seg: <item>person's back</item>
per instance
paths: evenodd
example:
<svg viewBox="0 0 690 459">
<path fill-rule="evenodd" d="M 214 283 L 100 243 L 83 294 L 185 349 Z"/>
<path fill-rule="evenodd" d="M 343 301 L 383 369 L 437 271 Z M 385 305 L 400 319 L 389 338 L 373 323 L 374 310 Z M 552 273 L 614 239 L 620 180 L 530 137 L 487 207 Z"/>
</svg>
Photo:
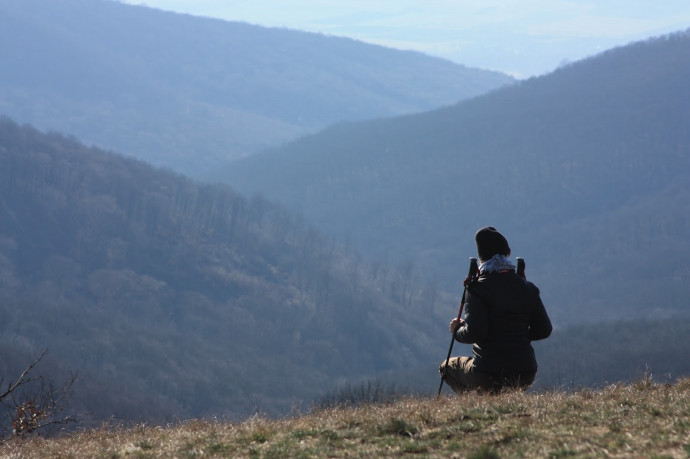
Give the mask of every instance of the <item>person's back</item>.
<svg viewBox="0 0 690 459">
<path fill-rule="evenodd" d="M 536 371 L 537 365 L 531 341 L 549 337 L 551 330 L 551 325 L 540 298 L 538 289 L 512 271 L 482 273 L 477 280 L 468 287 L 466 306 L 465 326 L 461 327 L 455 334 L 456 340 L 473 345 L 473 351 L 475 355 L 474 364 L 478 370 L 490 372 L 511 371 Z"/>
<path fill-rule="evenodd" d="M 471 389 L 481 389 L 495 391 L 507 386 L 526 388 L 534 381 L 537 369 L 537 363 L 531 341 L 543 339 L 550 335 L 552 327 L 536 286 L 519 276 L 508 259 L 510 249 L 505 238 L 491 226 L 478 231 L 476 237 L 479 257 L 482 262 L 479 277 L 470 283 L 467 289 L 464 320 L 453 319 L 450 327 L 457 341 L 473 345 L 473 357 L 461 357 L 452 359 L 442 365 L 440 370 L 448 384 L 456 391 Z"/>
</svg>

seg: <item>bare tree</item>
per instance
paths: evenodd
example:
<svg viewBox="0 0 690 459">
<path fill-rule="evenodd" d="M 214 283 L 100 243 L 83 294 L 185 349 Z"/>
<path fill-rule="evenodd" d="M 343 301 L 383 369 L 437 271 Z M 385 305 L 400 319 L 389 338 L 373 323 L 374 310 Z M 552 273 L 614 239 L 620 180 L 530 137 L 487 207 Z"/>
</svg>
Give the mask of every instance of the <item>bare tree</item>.
<svg viewBox="0 0 690 459">
<path fill-rule="evenodd" d="M 62 412 L 64 411 L 67 399 L 71 394 L 73 385 L 77 382 L 77 375 L 73 373 L 65 382 L 58 386 L 51 381 L 42 376 L 33 376 L 35 368 L 47 352 L 47 348 L 30 364 L 28 365 L 17 379 L 9 383 L 4 391 L 0 393 L 0 402 L 4 407 L 11 422 L 11 426 L 1 423 L 2 434 L 0 436 L 0 443 L 12 437 L 23 437 L 50 426 L 77 422 L 75 417 L 69 415 L 61 417 Z M 0 382 L 0 392 L 4 384 L 4 377 Z"/>
</svg>

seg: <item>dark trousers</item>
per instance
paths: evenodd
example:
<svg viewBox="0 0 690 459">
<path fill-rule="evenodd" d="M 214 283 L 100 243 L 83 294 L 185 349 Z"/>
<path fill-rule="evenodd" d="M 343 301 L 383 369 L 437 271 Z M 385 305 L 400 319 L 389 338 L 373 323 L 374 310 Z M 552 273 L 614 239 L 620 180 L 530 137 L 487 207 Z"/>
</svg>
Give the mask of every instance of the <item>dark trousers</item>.
<svg viewBox="0 0 690 459">
<path fill-rule="evenodd" d="M 439 371 L 444 377 L 444 381 L 457 393 L 473 390 L 485 391 L 492 393 L 497 393 L 504 389 L 514 389 L 525 390 L 535 381 L 536 371 L 509 372 L 493 373 L 478 371 L 473 367 L 473 357 L 456 357 L 448 360 L 447 366 L 445 360 L 440 366 Z"/>
</svg>

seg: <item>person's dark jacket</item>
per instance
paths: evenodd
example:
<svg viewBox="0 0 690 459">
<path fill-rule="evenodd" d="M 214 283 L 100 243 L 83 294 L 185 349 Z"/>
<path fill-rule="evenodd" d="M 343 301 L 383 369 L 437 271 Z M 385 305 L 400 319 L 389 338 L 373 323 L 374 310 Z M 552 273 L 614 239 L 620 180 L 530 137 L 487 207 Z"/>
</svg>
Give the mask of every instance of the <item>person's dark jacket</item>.
<svg viewBox="0 0 690 459">
<path fill-rule="evenodd" d="M 538 288 L 512 271 L 483 273 L 467 287 L 465 309 L 465 324 L 455 332 L 455 339 L 462 343 L 473 344 L 474 366 L 478 371 L 496 373 L 537 371 L 537 364 L 531 341 L 548 338 L 552 331 L 552 325 L 541 300 Z"/>
</svg>

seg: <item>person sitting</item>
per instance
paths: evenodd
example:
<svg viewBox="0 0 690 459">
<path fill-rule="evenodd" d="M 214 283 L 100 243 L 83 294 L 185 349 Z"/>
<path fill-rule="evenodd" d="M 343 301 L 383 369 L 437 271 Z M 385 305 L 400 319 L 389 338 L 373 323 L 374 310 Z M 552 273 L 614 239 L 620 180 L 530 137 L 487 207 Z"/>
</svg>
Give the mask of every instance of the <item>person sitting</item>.
<svg viewBox="0 0 690 459">
<path fill-rule="evenodd" d="M 471 390 L 498 392 L 505 388 L 510 388 L 526 390 L 534 381 L 537 373 L 537 363 L 531 342 L 549 337 L 552 331 L 552 324 L 540 297 L 539 288 L 516 273 L 515 266 L 509 261 L 511 250 L 505 237 L 493 227 L 486 227 L 476 231 L 475 238 L 479 261 L 479 275 L 467 285 L 464 319 L 454 318 L 450 323 L 450 331 L 458 342 L 472 344 L 473 356 L 451 358 L 443 362 L 439 370 L 447 384 L 456 392 Z"/>
</svg>

